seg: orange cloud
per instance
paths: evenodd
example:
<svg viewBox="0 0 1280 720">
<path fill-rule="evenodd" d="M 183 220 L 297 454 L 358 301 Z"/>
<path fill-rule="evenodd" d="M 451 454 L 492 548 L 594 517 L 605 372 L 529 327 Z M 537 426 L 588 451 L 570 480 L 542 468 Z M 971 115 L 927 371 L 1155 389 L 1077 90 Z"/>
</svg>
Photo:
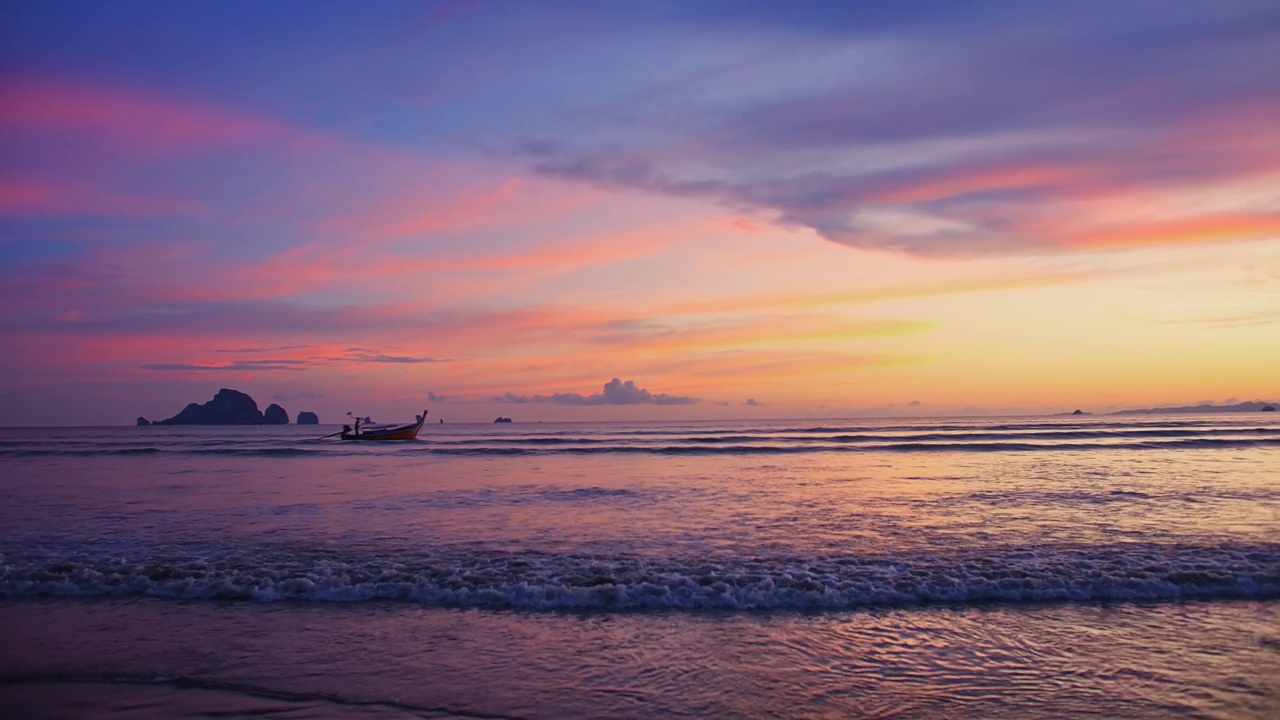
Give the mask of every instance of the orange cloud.
<svg viewBox="0 0 1280 720">
<path fill-rule="evenodd" d="M 1148 223 L 1078 235 L 1067 240 L 1071 246 L 1083 248 L 1112 249 L 1159 245 L 1246 241 L 1280 237 L 1280 215 L 1238 213 L 1207 215 Z"/>
<path fill-rule="evenodd" d="M 610 353 L 683 353 L 716 349 L 768 346 L 803 346 L 827 342 L 876 337 L 899 336 L 923 332 L 935 327 L 932 323 L 914 321 L 880 320 L 850 321 L 838 318 L 758 316 L 749 320 L 726 323 L 709 323 L 692 327 L 644 324 L 617 331 L 596 327 L 590 341 L 607 345 Z M 610 326 L 621 324 L 615 320 Z"/>
<path fill-rule="evenodd" d="M 685 300 L 661 308 L 662 313 L 692 314 L 786 309 L 795 310 L 804 308 L 854 304 L 934 296 L 1000 291 L 1062 284 L 1081 281 L 1096 277 L 1097 272 L 1061 272 L 1048 274 L 987 278 L 966 278 L 923 283 L 904 283 L 863 290 L 823 293 L 775 293 L 703 300 Z"/>
<path fill-rule="evenodd" d="M 1096 172 L 1075 167 L 1043 166 L 1013 167 L 992 169 L 976 169 L 919 181 L 869 197 L 871 202 L 904 203 L 925 202 L 976 193 L 1003 190 L 1021 190 L 1037 188 L 1059 188 L 1095 179 Z"/>
</svg>

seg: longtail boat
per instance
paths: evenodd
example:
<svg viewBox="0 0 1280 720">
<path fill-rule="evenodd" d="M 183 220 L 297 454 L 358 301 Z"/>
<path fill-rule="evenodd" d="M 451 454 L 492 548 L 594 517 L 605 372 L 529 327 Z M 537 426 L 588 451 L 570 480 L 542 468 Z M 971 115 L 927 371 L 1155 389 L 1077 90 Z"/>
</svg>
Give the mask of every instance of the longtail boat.
<svg viewBox="0 0 1280 720">
<path fill-rule="evenodd" d="M 341 440 L 374 441 L 414 440 L 425 423 L 427 413 L 426 409 L 415 422 L 402 425 L 393 425 L 361 426 L 360 421 L 356 420 L 354 429 L 344 424 L 341 436 Z"/>
</svg>

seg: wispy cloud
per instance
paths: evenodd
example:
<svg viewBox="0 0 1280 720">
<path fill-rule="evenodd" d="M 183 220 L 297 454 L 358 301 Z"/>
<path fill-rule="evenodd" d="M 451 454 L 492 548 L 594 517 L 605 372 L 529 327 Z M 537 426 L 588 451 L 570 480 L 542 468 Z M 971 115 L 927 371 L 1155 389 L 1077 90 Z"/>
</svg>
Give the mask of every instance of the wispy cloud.
<svg viewBox="0 0 1280 720">
<path fill-rule="evenodd" d="M 1172 319 L 1157 321 L 1166 324 L 1203 326 L 1215 328 L 1249 328 L 1253 327 L 1280 324 L 1280 309 L 1274 310 L 1263 310 L 1233 314 L 1225 314 Z"/>
<path fill-rule="evenodd" d="M 159 194 L 127 194 L 90 187 L 76 181 L 14 178 L 0 177 L 0 217 L 20 218 L 35 217 L 72 217 L 117 216 L 136 218 L 149 218 L 171 216 L 193 216 L 205 212 L 205 208 L 197 201 Z"/>
<path fill-rule="evenodd" d="M 236 372 L 253 371 L 299 371 L 312 364 L 306 361 L 274 359 L 264 359 L 262 360 L 246 360 L 223 364 L 154 363 L 143 365 L 144 369 L 158 371 L 198 372 L 209 371 L 232 371 Z"/>
<path fill-rule="evenodd" d="M 229 348 L 214 349 L 212 352 L 219 353 L 240 354 L 261 353 L 285 350 L 296 350 L 308 347 L 304 345 L 283 345 L 285 346 L 267 347 Z"/>
<path fill-rule="evenodd" d="M 348 348 L 343 356 L 332 359 L 340 361 L 360 363 L 391 364 L 414 364 L 448 362 L 450 360 L 427 357 L 419 357 L 399 355 L 391 355 L 362 348 Z"/>
<path fill-rule="evenodd" d="M 394 355 L 363 348 L 347 348 L 340 353 L 332 355 L 308 355 L 292 358 L 272 358 L 237 360 L 229 363 L 217 362 L 184 362 L 150 363 L 142 365 L 144 369 L 158 371 L 199 372 L 206 371 L 232 371 L 237 372 L 260 371 L 293 371 L 336 366 L 372 364 L 411 365 L 444 362 L 450 361 L 435 358 L 400 355 Z M 257 352 L 246 349 L 234 350 L 213 350 L 214 353 L 239 352 Z M 309 346 L 292 346 L 306 350 Z"/>
<path fill-rule="evenodd" d="M 178 100 L 163 95 L 130 89 L 46 77 L 28 76 L 8 79 L 0 91 L 0 127 L 15 133 L 68 132 L 91 136 L 103 143 L 110 143 L 117 152 L 150 153 L 162 152 L 183 153 L 218 151 L 229 146 L 260 145 L 287 137 L 290 133 L 284 124 L 202 103 Z"/>
</svg>

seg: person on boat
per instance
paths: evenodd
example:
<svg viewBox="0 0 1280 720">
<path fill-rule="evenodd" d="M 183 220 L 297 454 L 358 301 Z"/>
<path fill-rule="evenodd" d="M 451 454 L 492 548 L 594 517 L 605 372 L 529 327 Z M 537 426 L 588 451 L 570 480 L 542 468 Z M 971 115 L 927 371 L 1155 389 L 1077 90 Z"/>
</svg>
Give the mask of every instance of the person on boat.
<svg viewBox="0 0 1280 720">
<path fill-rule="evenodd" d="M 350 425 L 344 424 L 342 427 L 342 434 L 350 434 L 352 429 Z"/>
</svg>

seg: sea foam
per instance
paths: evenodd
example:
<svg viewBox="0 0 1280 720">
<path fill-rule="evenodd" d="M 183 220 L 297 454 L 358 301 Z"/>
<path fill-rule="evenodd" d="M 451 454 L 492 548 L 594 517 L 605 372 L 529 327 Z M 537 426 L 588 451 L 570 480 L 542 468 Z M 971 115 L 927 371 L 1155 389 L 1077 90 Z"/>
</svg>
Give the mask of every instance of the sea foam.
<svg viewBox="0 0 1280 720">
<path fill-rule="evenodd" d="M 353 558 L 262 553 L 213 557 L 91 555 L 49 556 L 36 553 L 5 557 L 0 568 L 0 596 L 149 596 L 180 599 L 223 599 L 324 602 L 403 601 L 432 606 L 543 610 L 693 610 L 848 609 L 892 605 L 1011 603 L 1058 601 L 1149 601 L 1280 597 L 1280 546 L 1259 545 L 1215 547 L 1177 546 L 1038 547 L 890 557 L 722 558 L 712 561 L 520 553 Z"/>
</svg>

